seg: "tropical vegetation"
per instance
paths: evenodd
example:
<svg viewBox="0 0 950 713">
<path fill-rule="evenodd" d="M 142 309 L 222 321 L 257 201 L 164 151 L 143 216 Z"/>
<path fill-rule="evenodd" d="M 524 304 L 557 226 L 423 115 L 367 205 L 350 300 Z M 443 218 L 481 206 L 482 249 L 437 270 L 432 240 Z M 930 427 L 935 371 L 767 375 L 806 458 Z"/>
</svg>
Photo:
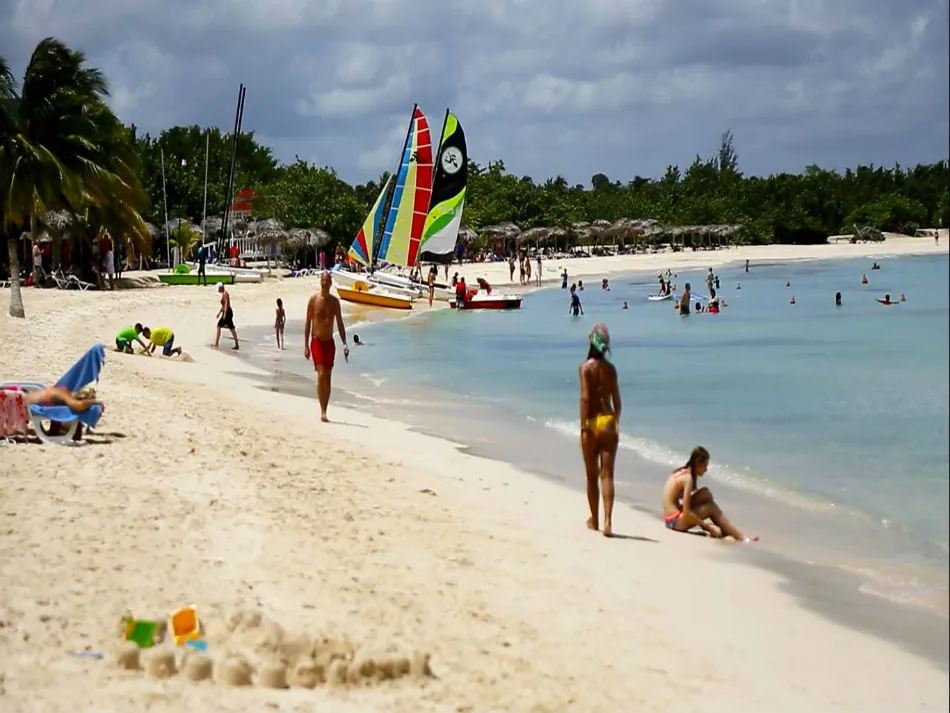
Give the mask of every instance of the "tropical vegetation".
<svg viewBox="0 0 950 713">
<path fill-rule="evenodd" d="M 164 254 L 169 244 L 188 254 L 203 238 L 195 229 L 205 216 L 220 215 L 228 203 L 227 187 L 233 137 L 216 129 L 177 125 L 153 136 L 122 125 L 107 105 L 107 83 L 100 72 L 86 65 L 83 55 L 50 38 L 38 44 L 19 83 L 0 57 L 0 239 L 7 238 L 10 272 L 17 274 L 23 234 L 36 235 L 42 228 L 56 240 L 67 234 L 91 242 L 106 231 L 121 241 L 130 255 Z M 507 172 L 504 161 L 470 162 L 464 223 L 476 232 L 511 221 L 521 230 L 548 226 L 575 240 L 577 224 L 650 218 L 666 226 L 726 225 L 740 226 L 731 239 L 746 242 L 820 242 L 833 233 L 852 233 L 855 227 L 911 233 L 919 227 L 950 226 L 950 167 L 946 161 L 912 167 L 859 166 L 842 172 L 809 165 L 801 174 L 784 173 L 763 177 L 743 175 L 732 135 L 728 130 L 708 158 L 698 156 L 688 167 L 669 166 L 660 178 L 641 177 L 631 166 L 632 179 L 595 174 L 588 185 L 573 185 L 560 176 L 540 181 Z M 333 169 L 298 160 L 283 165 L 250 132 L 238 136 L 234 188 L 252 188 L 254 218 L 268 220 L 286 230 L 301 228 L 328 234 L 332 243 L 349 244 L 387 175 L 354 186 L 343 181 Z M 24 314 L 16 279 L 11 294 L 11 314 Z M 164 232 L 153 227 L 171 221 L 171 228 Z"/>
<path fill-rule="evenodd" d="M 55 220 L 60 233 L 68 224 L 72 232 L 94 239 L 106 231 L 122 236 L 132 244 L 143 244 L 150 237 L 141 213 L 148 208 L 137 156 L 131 137 L 107 104 L 108 88 L 102 72 L 86 65 L 84 55 L 49 37 L 38 44 L 27 65 L 22 81 L 17 83 L 6 61 L 0 58 L 0 239 L 7 238 L 10 275 L 18 275 L 21 237 L 24 231 L 38 236 L 41 217 L 63 211 L 68 218 Z M 25 316 L 18 279 L 11 280 L 10 315 Z"/>
</svg>

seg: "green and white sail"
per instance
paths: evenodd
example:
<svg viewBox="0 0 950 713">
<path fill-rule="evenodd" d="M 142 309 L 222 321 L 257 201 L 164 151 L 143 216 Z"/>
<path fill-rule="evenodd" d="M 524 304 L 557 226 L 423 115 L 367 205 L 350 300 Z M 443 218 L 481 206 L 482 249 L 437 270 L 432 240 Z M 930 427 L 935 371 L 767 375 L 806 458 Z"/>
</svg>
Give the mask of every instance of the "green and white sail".
<svg viewBox="0 0 950 713">
<path fill-rule="evenodd" d="M 421 246 L 421 260 L 428 262 L 450 262 L 455 252 L 464 208 L 468 162 L 466 142 L 462 127 L 456 116 L 447 109 L 435 167 L 430 204 L 423 231 Z"/>
</svg>

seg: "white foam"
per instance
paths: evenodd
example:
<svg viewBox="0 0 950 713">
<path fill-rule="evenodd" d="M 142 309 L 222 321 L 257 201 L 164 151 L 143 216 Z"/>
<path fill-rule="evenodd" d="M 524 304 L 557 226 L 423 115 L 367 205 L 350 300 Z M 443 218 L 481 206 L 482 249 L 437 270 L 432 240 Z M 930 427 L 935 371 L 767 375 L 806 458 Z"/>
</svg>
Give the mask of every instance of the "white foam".
<svg viewBox="0 0 950 713">
<path fill-rule="evenodd" d="M 724 463 L 710 465 L 707 475 L 711 480 L 718 480 L 738 489 L 777 499 L 800 508 L 812 511 L 825 511 L 835 508 L 835 504 L 808 497 L 769 481 L 745 468 L 736 468 Z M 681 466 L 688 460 L 688 453 L 683 453 L 659 443 L 631 435 L 621 434 L 619 447 L 635 452 L 642 457 L 672 470 Z M 571 438 L 576 438 L 579 431 L 579 421 L 570 422 L 556 419 L 544 419 L 543 423 L 547 427 Z"/>
</svg>

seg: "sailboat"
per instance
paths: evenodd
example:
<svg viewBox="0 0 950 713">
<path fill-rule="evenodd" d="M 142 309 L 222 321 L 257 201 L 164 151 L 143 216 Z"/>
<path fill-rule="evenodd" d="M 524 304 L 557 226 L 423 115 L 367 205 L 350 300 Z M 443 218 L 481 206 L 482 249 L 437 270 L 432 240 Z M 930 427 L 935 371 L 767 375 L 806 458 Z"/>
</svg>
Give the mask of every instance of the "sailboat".
<svg viewBox="0 0 950 713">
<path fill-rule="evenodd" d="M 418 255 L 420 261 L 449 263 L 454 255 L 463 213 L 467 178 L 468 159 L 464 132 L 458 119 L 448 108 L 445 114 L 439 147 L 435 163 L 431 195 L 422 234 L 421 245 Z M 373 279 L 386 286 L 417 290 L 420 295 L 427 295 L 427 286 L 412 281 L 401 275 L 377 272 Z M 443 301 L 450 301 L 455 298 L 454 292 L 449 286 L 436 284 L 434 298 Z"/>
<path fill-rule="evenodd" d="M 351 258 L 368 267 L 379 261 L 412 268 L 417 262 L 432 190 L 432 150 L 428 121 L 419 107 L 414 105 L 388 210 L 384 210 L 389 181 L 383 187 L 348 253 Z M 411 298 L 417 294 L 415 290 L 384 286 L 375 278 L 336 273 L 339 297 L 347 301 L 384 307 L 407 309 L 411 308 Z M 381 223 L 383 227 L 378 242 L 376 238 Z M 350 282 L 350 287 L 341 283 Z"/>
</svg>

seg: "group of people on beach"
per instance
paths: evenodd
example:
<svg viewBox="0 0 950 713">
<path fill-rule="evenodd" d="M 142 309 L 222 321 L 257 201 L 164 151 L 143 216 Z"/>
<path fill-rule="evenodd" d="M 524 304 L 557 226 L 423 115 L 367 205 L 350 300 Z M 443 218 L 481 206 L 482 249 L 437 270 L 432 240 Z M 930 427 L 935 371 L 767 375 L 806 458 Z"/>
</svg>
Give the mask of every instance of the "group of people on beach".
<svg viewBox="0 0 950 713">
<path fill-rule="evenodd" d="M 586 527 L 595 531 L 600 529 L 599 505 L 602 497 L 604 507 L 602 532 L 605 537 L 613 537 L 614 472 L 620 434 L 619 427 L 622 405 L 616 368 L 609 360 L 610 336 L 606 325 L 598 323 L 590 330 L 588 356 L 579 369 L 580 393 L 580 440 L 586 475 L 586 490 L 590 514 Z M 667 528 L 681 533 L 700 528 L 711 537 L 730 537 L 738 541 L 752 541 L 731 523 L 715 500 L 709 488 L 699 486 L 699 480 L 707 471 L 711 456 L 703 446 L 696 446 L 685 464 L 670 474 L 663 487 L 662 498 L 663 519 Z"/>
<path fill-rule="evenodd" d="M 140 353 L 149 356 L 153 355 L 158 347 L 161 347 L 163 356 L 170 357 L 180 356 L 182 352 L 181 346 L 175 347 L 175 336 L 173 331 L 166 327 L 157 327 L 153 329 L 136 322 L 134 326 L 126 327 L 120 330 L 115 337 L 115 351 L 133 354 L 133 344 L 138 343 L 142 348 Z"/>
</svg>

